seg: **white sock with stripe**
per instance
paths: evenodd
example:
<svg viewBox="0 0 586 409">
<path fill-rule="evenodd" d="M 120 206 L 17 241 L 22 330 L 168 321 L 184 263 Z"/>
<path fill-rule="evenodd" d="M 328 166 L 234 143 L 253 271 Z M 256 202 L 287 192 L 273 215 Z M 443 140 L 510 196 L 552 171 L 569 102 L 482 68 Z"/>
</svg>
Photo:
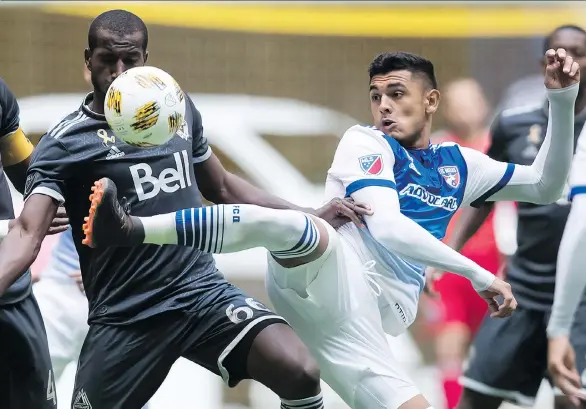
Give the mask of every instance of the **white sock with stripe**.
<svg viewBox="0 0 586 409">
<path fill-rule="evenodd" d="M 319 243 L 319 232 L 311 218 L 304 213 L 296 211 L 271 209 L 247 204 L 243 205 L 218 205 L 206 207 L 185 209 L 166 214 L 148 217 L 138 217 L 143 224 L 145 235 L 144 243 L 157 244 L 172 244 L 195 247 L 206 253 L 230 253 L 257 247 L 263 247 L 270 251 L 275 257 L 284 259 L 305 256 L 314 251 Z"/>
<path fill-rule="evenodd" d="M 281 409 L 324 409 L 323 398 L 321 392 L 319 394 L 313 397 L 302 399 L 295 400 L 291 400 L 281 399 Z"/>
</svg>

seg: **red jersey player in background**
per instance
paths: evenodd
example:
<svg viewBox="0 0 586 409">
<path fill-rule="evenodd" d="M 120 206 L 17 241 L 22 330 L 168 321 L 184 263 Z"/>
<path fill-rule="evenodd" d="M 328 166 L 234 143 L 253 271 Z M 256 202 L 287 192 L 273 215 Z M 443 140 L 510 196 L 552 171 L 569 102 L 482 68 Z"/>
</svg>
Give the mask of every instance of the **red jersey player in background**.
<svg viewBox="0 0 586 409">
<path fill-rule="evenodd" d="M 435 306 L 440 308 L 441 314 L 439 329 L 436 339 L 436 348 L 437 362 L 442 377 L 446 408 L 451 409 L 456 407 L 463 388 L 458 381 L 462 368 L 462 364 L 467 354 L 468 347 L 487 310 L 487 305 L 477 294 L 467 279 L 454 274 L 445 274 L 433 269 L 428 269 L 426 276 L 428 280 L 427 287 L 428 292 L 431 296 L 440 294 Z M 481 88 L 476 81 L 469 79 L 461 79 L 448 84 L 444 91 L 442 100 L 444 109 L 443 114 L 447 128 L 432 135 L 432 143 L 455 142 L 460 145 L 478 150 L 485 153 L 490 145 L 490 137 L 487 125 L 489 110 L 488 104 Z M 493 215 L 491 214 L 479 230 L 463 248 L 461 253 L 494 274 L 498 271 L 501 261 L 493 229 Z M 451 221 L 447 231 L 445 241 L 449 241 L 452 231 L 459 218 L 459 211 Z"/>
</svg>

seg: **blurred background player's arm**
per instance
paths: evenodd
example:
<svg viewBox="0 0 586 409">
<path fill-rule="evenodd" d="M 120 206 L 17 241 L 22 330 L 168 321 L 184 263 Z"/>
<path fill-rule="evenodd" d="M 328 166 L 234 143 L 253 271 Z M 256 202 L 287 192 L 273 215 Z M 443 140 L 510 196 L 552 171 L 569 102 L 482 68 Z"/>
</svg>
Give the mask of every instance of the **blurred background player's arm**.
<svg viewBox="0 0 586 409">
<path fill-rule="evenodd" d="M 27 169 L 30 163 L 30 157 L 33 151 L 33 146 L 23 132 L 19 124 L 19 108 L 16 99 L 4 81 L 0 78 L 0 116 L 1 120 L 0 129 L 0 153 L 4 170 L 10 180 L 18 191 L 22 194 L 24 190 Z"/>
<path fill-rule="evenodd" d="M 586 262 L 586 138 L 582 135 L 578 140 L 569 180 L 570 188 L 570 198 L 572 205 L 564 231 L 558 254 L 554 302 L 551 316 L 547 330 L 550 338 L 569 335 L 574 319 L 574 315 L 583 296 L 586 285 L 586 272 L 585 268 Z"/>
<path fill-rule="evenodd" d="M 569 180 L 570 190 L 569 198 L 573 203 L 564 230 L 558 253 L 556 275 L 554 301 L 547 329 L 548 341 L 548 369 L 553 379 L 554 384 L 568 396 L 574 400 L 576 396 L 586 398 L 581 386 L 580 376 L 576 368 L 576 357 L 570 341 L 570 334 L 573 326 L 575 314 L 582 299 L 586 288 L 586 271 L 584 267 L 586 263 L 586 139 L 582 134 L 578 140 Z"/>
</svg>

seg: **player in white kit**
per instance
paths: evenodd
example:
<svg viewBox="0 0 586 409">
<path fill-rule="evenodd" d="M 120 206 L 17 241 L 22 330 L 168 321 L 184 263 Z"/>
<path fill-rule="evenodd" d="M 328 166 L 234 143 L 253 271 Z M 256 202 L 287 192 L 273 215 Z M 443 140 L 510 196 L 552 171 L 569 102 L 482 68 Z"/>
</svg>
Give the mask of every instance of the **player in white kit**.
<svg viewBox="0 0 586 409">
<path fill-rule="evenodd" d="M 553 378 L 554 384 L 572 400 L 577 407 L 584 407 L 586 403 L 586 391 L 582 386 L 585 373 L 579 374 L 576 368 L 576 360 L 574 351 L 570 341 L 570 333 L 575 322 L 574 317 L 583 298 L 586 286 L 586 135 L 583 130 L 578 138 L 568 183 L 571 208 L 560 245 L 557 262 L 555 293 L 553 306 L 547 330 L 549 340 L 548 351 L 548 369 Z"/>
<path fill-rule="evenodd" d="M 577 94 L 578 66 L 562 49 L 547 51 L 548 64 L 546 78 L 551 114 L 546 138 L 532 166 L 519 166 L 495 161 L 479 152 L 452 144 L 430 145 L 431 118 L 440 103 L 432 62 L 410 53 L 386 53 L 375 58 L 370 68 L 370 98 L 375 127 L 355 126 L 349 129 L 340 142 L 327 181 L 326 198 L 345 197 L 370 205 L 374 213 L 364 216 L 364 225 L 343 225 L 338 232 L 320 219 L 293 210 L 278 210 L 248 205 L 222 205 L 190 209 L 149 217 L 128 216 L 116 198 L 116 188 L 111 180 L 103 179 L 96 183 L 89 217 L 85 226 L 86 242 L 93 246 L 123 245 L 144 243 L 192 246 L 209 253 L 227 253 L 260 246 L 270 250 L 267 289 L 275 308 L 297 332 L 319 363 L 322 378 L 354 409 L 427 409 L 431 407 L 393 357 L 384 332 L 395 336 L 405 331 L 415 318 L 419 295 L 424 286 L 424 268 L 429 265 L 467 277 L 489 305 L 494 317 L 506 317 L 514 311 L 517 305 L 508 285 L 440 241 L 451 217 L 461 205 L 480 203 L 485 200 L 520 200 L 541 203 L 555 201 L 561 194 L 573 151 L 574 102 Z M 243 308 L 229 313 L 246 320 L 253 313 Z M 504 299 L 499 306 L 498 295 Z"/>
</svg>

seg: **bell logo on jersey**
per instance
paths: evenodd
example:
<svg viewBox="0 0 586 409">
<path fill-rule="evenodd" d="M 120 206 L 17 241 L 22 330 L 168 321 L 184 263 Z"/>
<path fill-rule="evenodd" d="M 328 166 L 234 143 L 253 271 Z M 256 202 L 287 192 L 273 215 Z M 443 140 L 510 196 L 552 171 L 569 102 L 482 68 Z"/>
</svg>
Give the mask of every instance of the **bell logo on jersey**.
<svg viewBox="0 0 586 409">
<path fill-rule="evenodd" d="M 360 167 L 363 172 L 370 175 L 378 175 L 382 172 L 383 168 L 382 155 L 380 154 L 369 155 L 363 156 L 358 159 L 359 161 Z"/>
<path fill-rule="evenodd" d="M 449 196 L 445 197 L 436 195 L 431 193 L 421 186 L 413 183 L 409 183 L 408 185 L 403 188 L 400 192 L 400 196 L 407 196 L 416 198 L 430 206 L 435 207 L 442 208 L 448 211 L 454 211 L 458 209 L 458 201 L 455 197 Z"/>
<path fill-rule="evenodd" d="M 460 174 L 457 166 L 443 166 L 438 168 L 438 172 L 444 179 L 450 187 L 454 188 L 458 188 L 460 184 Z"/>
<path fill-rule="evenodd" d="M 148 200 L 158 195 L 161 191 L 165 193 L 172 193 L 192 185 L 190 173 L 190 166 L 188 158 L 188 154 L 185 149 L 180 152 L 175 152 L 173 155 L 176 167 L 167 168 L 162 170 L 158 177 L 153 175 L 153 170 L 149 164 L 143 163 L 130 166 L 130 170 L 139 201 Z"/>
</svg>

